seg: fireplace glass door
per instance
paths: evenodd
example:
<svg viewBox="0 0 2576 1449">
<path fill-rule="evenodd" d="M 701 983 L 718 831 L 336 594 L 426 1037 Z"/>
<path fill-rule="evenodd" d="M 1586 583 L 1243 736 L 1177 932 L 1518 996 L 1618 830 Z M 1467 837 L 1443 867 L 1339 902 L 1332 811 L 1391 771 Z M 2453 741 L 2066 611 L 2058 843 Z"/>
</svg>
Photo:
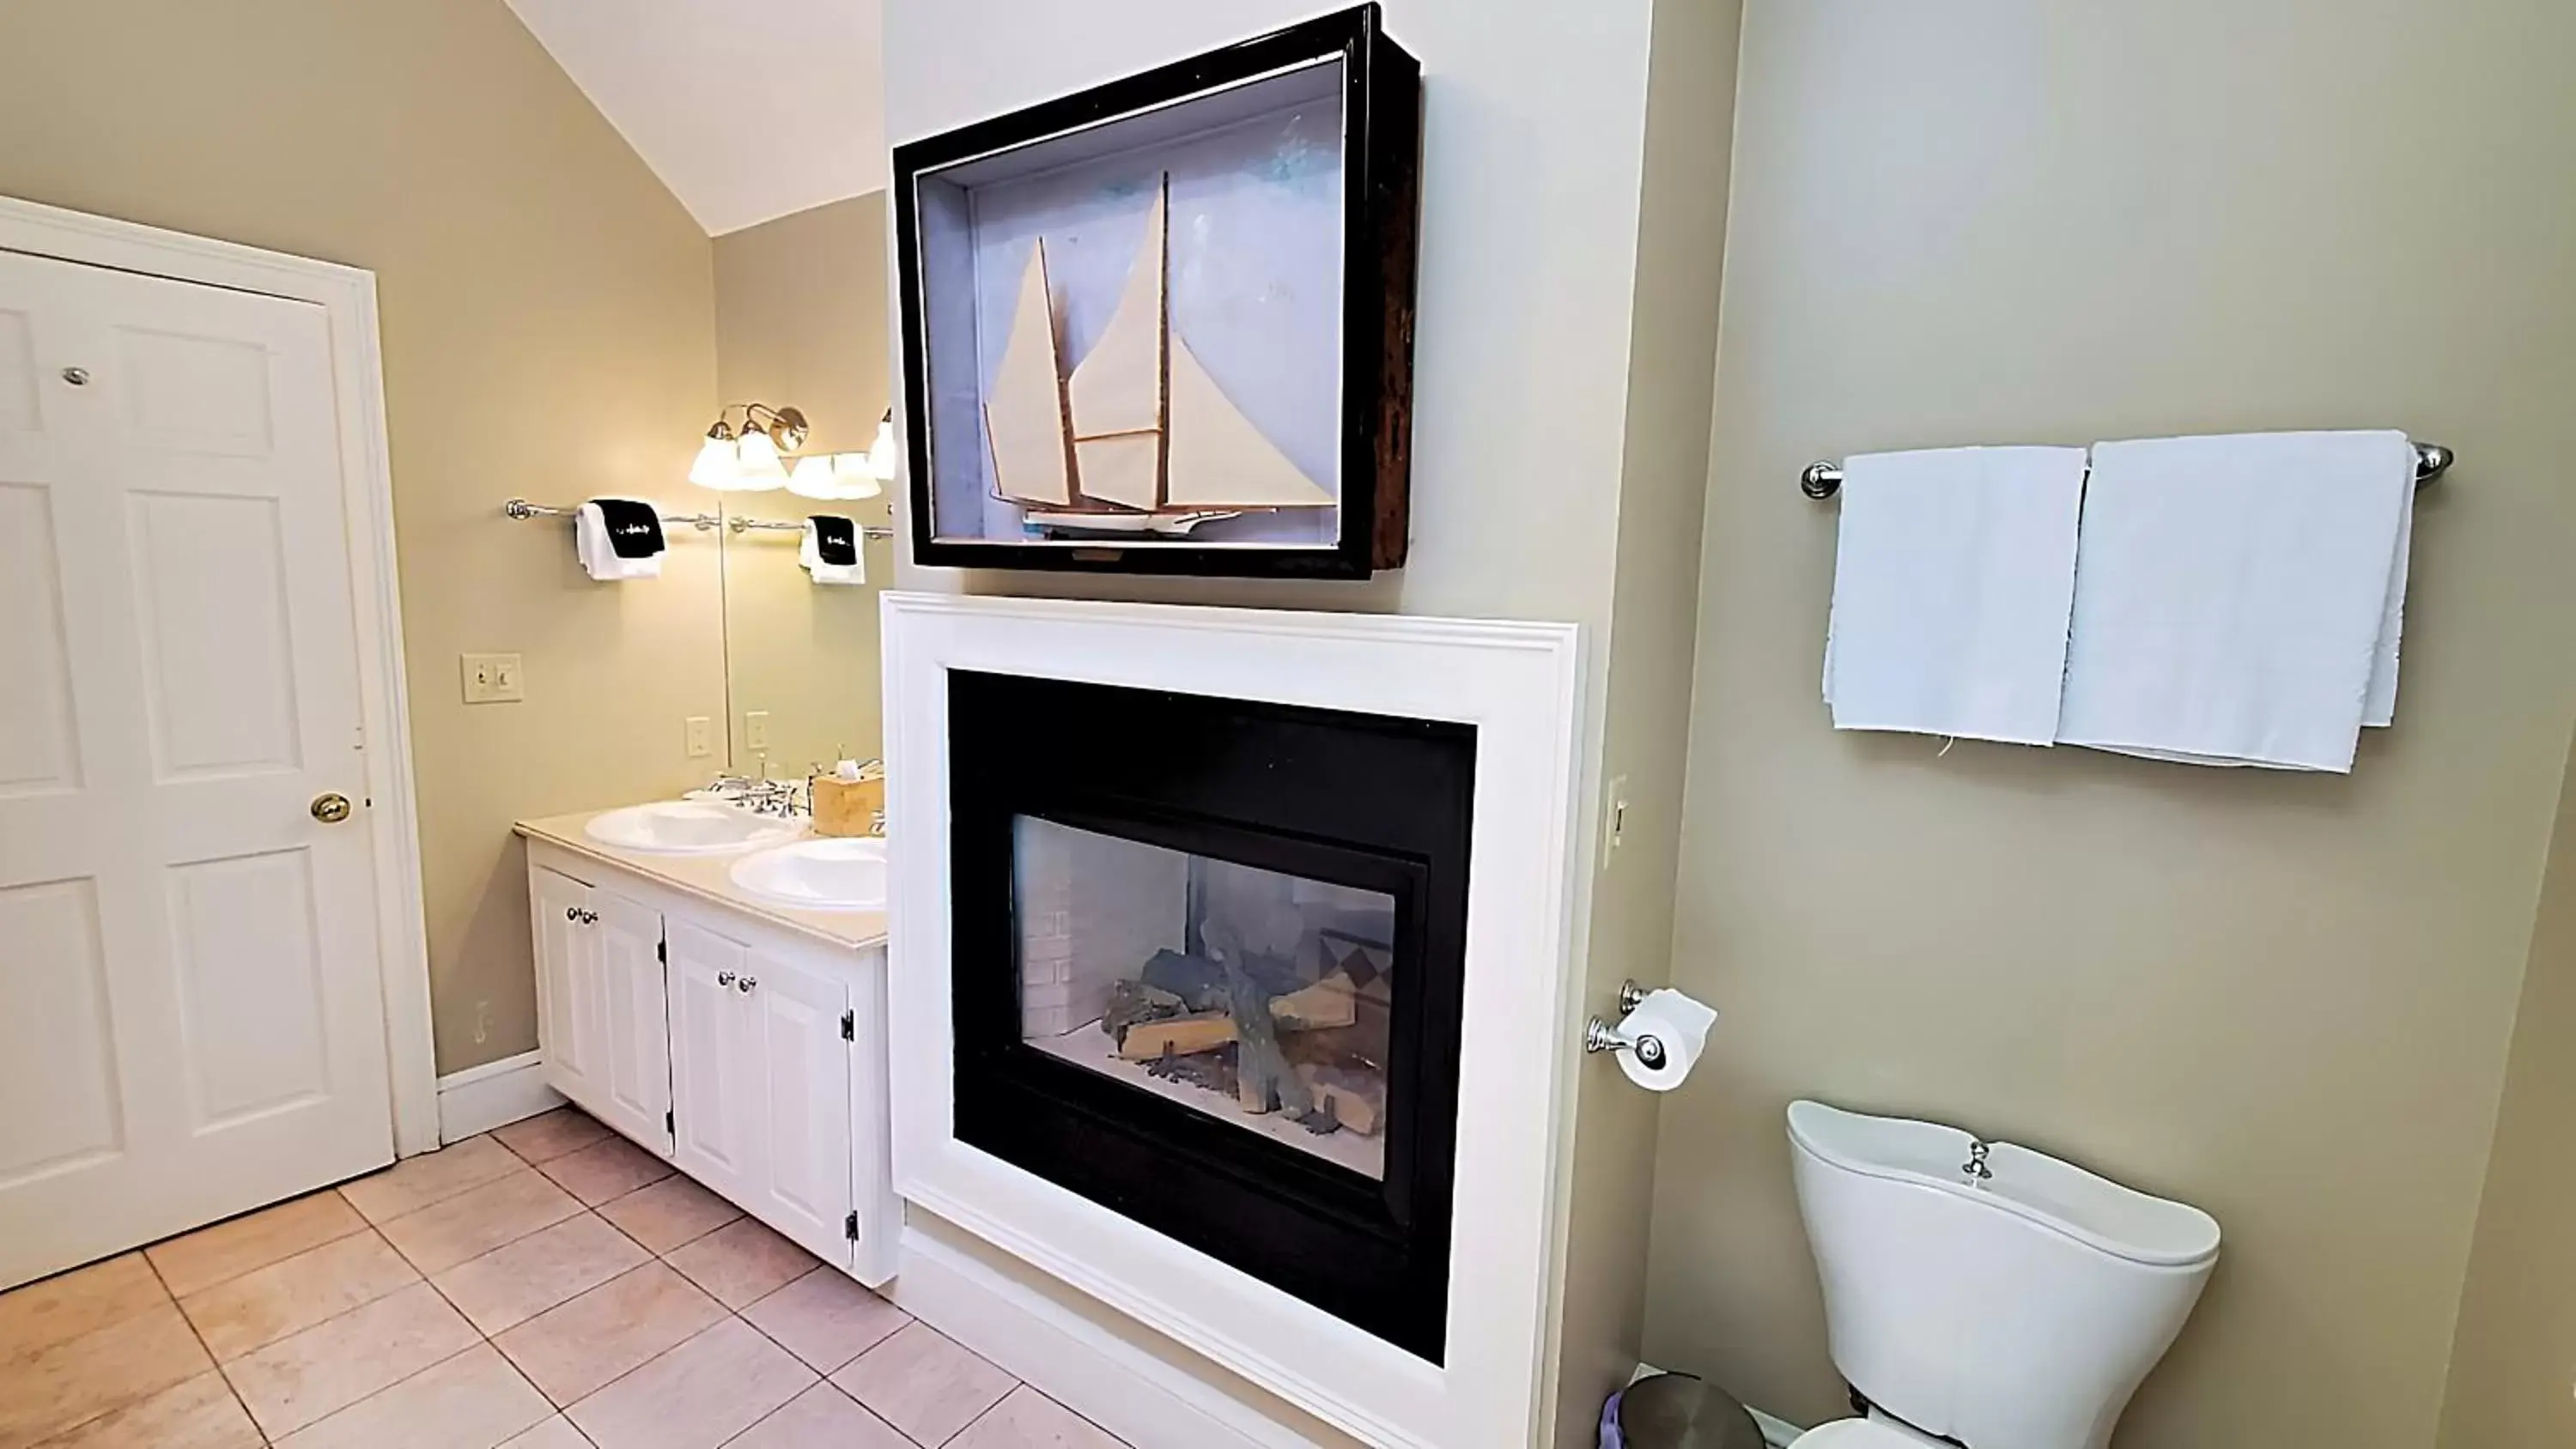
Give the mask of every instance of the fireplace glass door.
<svg viewBox="0 0 2576 1449">
<path fill-rule="evenodd" d="M 1382 1182 L 1397 903 L 1395 896 L 1022 816 L 1016 822 L 1013 858 L 1023 1039 L 1042 1052 Z"/>
</svg>

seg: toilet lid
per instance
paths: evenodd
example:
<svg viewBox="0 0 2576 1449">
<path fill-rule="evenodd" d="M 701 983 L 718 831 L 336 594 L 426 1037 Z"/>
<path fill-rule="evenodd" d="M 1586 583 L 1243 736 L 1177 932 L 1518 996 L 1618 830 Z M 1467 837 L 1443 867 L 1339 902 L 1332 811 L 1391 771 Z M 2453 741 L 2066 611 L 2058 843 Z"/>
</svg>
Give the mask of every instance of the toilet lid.
<svg viewBox="0 0 2576 1449">
<path fill-rule="evenodd" d="M 1847 1419 L 1824 1424 L 1806 1432 L 1796 1440 L 1797 1449 L 1922 1449 L 1928 1441 L 1887 1426 L 1861 1419 Z"/>
</svg>

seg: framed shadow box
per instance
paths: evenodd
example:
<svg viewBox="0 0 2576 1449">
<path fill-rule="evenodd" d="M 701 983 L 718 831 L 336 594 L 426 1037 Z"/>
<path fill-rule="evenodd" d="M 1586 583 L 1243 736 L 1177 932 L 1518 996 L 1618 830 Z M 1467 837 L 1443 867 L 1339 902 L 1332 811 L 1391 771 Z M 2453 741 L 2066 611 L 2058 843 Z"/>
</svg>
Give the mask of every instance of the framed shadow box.
<svg viewBox="0 0 2576 1449">
<path fill-rule="evenodd" d="M 1419 63 L 1382 34 L 1378 6 L 1370 3 L 894 149 L 893 168 L 915 560 L 932 566 L 1351 578 L 1402 565 L 1406 544 L 1420 104 Z"/>
</svg>

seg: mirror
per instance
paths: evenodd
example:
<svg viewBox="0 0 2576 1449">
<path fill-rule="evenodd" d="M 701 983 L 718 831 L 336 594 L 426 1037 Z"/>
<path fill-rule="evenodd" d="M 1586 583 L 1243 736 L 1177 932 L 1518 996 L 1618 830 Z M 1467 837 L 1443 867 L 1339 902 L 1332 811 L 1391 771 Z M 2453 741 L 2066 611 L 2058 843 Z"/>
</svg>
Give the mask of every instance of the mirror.
<svg viewBox="0 0 2576 1449">
<path fill-rule="evenodd" d="M 859 530 L 891 524 L 890 488 L 874 499 L 821 502 L 785 490 L 704 492 L 709 511 L 720 511 L 728 718 L 727 766 L 733 773 L 794 778 L 842 758 L 875 759 L 882 751 L 877 595 L 892 577 L 892 541 L 858 536 L 865 584 L 819 583 L 799 561 L 805 521 L 814 513 L 848 517 Z M 872 447 L 889 402 L 884 193 L 877 191 L 720 236 L 715 240 L 718 386 L 725 403 L 757 402 L 800 411 L 809 428 L 801 454 L 864 453 Z"/>
</svg>

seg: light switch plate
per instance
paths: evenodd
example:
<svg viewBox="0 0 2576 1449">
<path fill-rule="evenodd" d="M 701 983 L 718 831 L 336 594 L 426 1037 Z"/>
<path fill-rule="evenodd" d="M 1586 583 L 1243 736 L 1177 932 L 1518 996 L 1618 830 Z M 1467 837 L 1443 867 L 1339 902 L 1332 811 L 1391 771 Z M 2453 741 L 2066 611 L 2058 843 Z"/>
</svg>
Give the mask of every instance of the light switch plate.
<svg viewBox="0 0 2576 1449">
<path fill-rule="evenodd" d="M 685 719 L 685 755 L 690 758 L 702 758 L 712 755 L 712 717 L 694 716 Z"/>
<path fill-rule="evenodd" d="M 769 711 L 747 711 L 744 715 L 744 745 L 747 750 L 760 751 L 769 749 Z"/>
<path fill-rule="evenodd" d="M 522 655 L 515 653 L 468 653 L 461 656 L 464 702 L 469 703 L 515 702 L 524 700 Z"/>
</svg>

